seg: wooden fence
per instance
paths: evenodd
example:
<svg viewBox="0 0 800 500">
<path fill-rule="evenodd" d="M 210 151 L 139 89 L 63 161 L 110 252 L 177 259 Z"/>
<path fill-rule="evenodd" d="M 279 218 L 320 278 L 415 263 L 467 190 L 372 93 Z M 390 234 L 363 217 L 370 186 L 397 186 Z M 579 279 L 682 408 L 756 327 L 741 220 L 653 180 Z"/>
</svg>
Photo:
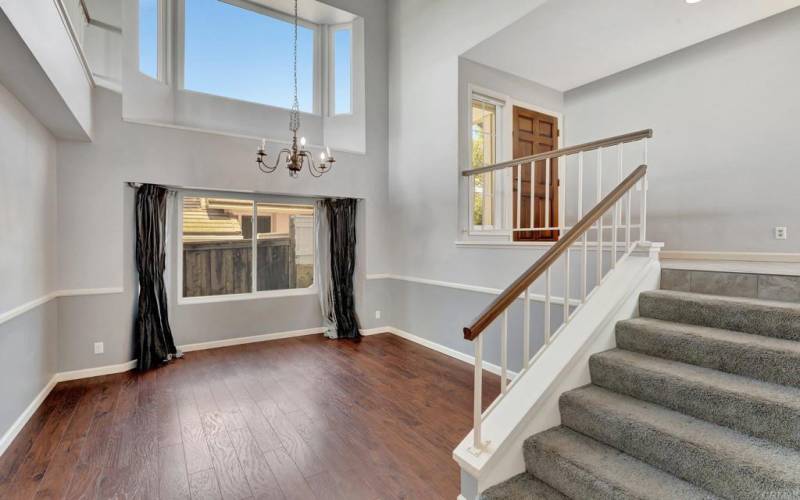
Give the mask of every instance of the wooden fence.
<svg viewBox="0 0 800 500">
<path fill-rule="evenodd" d="M 189 297 L 246 293 L 251 292 L 252 240 L 226 241 L 183 242 L 183 268 L 184 284 L 183 297 Z M 296 288 L 295 244 L 293 236 L 285 233 L 267 237 L 260 237 L 257 244 L 257 285 L 259 291 Z"/>
</svg>

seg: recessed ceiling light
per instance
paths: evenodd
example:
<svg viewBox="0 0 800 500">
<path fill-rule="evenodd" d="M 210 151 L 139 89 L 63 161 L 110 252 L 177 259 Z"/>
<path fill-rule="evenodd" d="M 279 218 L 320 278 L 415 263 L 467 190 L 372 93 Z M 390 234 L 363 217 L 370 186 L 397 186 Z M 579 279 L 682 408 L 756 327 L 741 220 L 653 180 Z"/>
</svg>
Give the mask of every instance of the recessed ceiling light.
<svg viewBox="0 0 800 500">
<path fill-rule="evenodd" d="M 688 4 L 695 4 L 700 2 L 703 0 L 686 0 L 684 1 Z"/>
</svg>

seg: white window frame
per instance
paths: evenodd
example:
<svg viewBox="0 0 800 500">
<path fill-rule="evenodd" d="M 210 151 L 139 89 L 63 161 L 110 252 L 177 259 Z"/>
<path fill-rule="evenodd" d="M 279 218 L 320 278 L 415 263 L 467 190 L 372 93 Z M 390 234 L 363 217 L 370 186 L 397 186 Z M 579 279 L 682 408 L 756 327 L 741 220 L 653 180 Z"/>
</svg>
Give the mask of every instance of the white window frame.
<svg viewBox="0 0 800 500">
<path fill-rule="evenodd" d="M 495 125 L 496 123 L 495 140 L 496 162 L 502 162 L 511 157 L 508 146 L 512 143 L 508 140 L 506 130 L 510 116 L 508 108 L 510 99 L 505 95 L 469 83 L 467 95 L 466 129 L 468 136 L 467 145 L 468 149 L 465 158 L 465 169 L 472 168 L 471 162 L 472 140 L 472 100 L 480 100 L 496 106 Z M 467 184 L 467 201 L 469 208 L 469 216 L 466 222 L 469 236 L 481 236 L 510 237 L 511 231 L 505 228 L 506 222 L 511 220 L 508 191 L 511 187 L 511 177 L 507 170 L 496 172 L 493 185 L 494 191 L 492 198 L 494 219 L 492 225 L 474 225 L 472 219 L 474 196 L 474 176 L 469 176 Z"/>
<path fill-rule="evenodd" d="M 288 103 L 279 104 L 250 101 L 242 99 L 188 89 L 185 86 L 185 0 L 176 0 L 176 5 L 175 56 L 173 60 L 172 71 L 175 77 L 177 91 L 211 96 L 215 98 L 244 102 L 286 110 L 290 110 Z M 311 111 L 299 111 L 303 114 L 322 115 L 322 98 L 324 85 L 322 67 L 322 25 L 302 19 L 298 19 L 298 25 L 312 30 L 314 34 L 313 49 L 313 102 Z M 254 3 L 247 0 L 219 0 L 232 6 L 286 22 L 293 23 L 293 17 L 260 4 Z"/>
<path fill-rule="evenodd" d="M 137 28 L 136 31 L 136 70 L 143 76 L 152 80 L 163 83 L 167 82 L 167 72 L 168 51 L 166 50 L 168 37 L 167 30 L 169 16 L 167 0 L 156 0 L 157 4 L 157 24 L 156 31 L 157 35 L 156 46 L 157 59 L 156 64 L 156 78 L 141 71 L 141 62 L 140 58 L 141 54 L 140 25 L 141 20 L 139 18 L 141 0 L 137 3 L 136 14 L 137 18 L 136 23 Z"/>
<path fill-rule="evenodd" d="M 184 297 L 183 266 L 183 215 L 184 197 L 199 197 L 249 200 L 253 202 L 253 212 L 251 221 L 253 234 L 252 241 L 252 258 L 257 260 L 257 207 L 259 203 L 281 204 L 314 205 L 314 198 L 304 198 L 216 191 L 180 190 L 177 197 L 177 222 L 176 226 L 177 256 L 176 272 L 177 280 L 177 304 L 182 305 L 187 305 L 259 299 L 280 297 L 318 295 L 318 287 L 315 280 L 308 288 L 300 288 L 260 291 L 257 290 L 257 265 L 253 265 L 251 276 L 251 292 L 247 293 L 190 297 Z M 316 251 L 316 233 L 312 233 L 313 247 Z M 314 219 L 319 215 L 314 209 Z M 318 265 L 314 254 L 314 266 Z"/>
<path fill-rule="evenodd" d="M 340 24 L 330 25 L 328 29 L 327 40 L 327 76 L 326 80 L 328 89 L 327 96 L 328 94 L 328 116 L 344 116 L 353 115 L 354 101 L 355 97 L 354 92 L 354 78 L 355 74 L 354 67 L 354 35 L 353 22 Z M 336 69 L 335 46 L 335 33 L 345 30 L 350 30 L 350 111 L 342 113 L 336 113 L 336 102 L 335 73 Z"/>
</svg>

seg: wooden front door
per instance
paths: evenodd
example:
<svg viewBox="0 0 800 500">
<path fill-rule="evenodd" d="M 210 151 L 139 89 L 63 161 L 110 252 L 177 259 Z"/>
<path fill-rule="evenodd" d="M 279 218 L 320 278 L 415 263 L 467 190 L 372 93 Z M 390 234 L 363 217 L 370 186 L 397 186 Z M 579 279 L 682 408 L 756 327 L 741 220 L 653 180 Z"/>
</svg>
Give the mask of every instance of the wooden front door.
<svg viewBox="0 0 800 500">
<path fill-rule="evenodd" d="M 545 194 L 546 170 L 546 161 L 537 161 L 534 169 L 533 182 L 531 182 L 531 168 L 529 163 L 521 166 L 521 182 L 518 183 L 518 169 L 513 167 L 513 200 L 512 227 L 554 227 L 558 225 L 558 163 L 554 158 L 550 163 L 549 193 Z M 515 106 L 513 106 L 513 155 L 514 159 L 557 149 L 559 132 L 557 118 L 535 111 Z M 514 231 L 513 241 L 553 241 L 558 239 L 559 233 L 554 231 Z M 545 203 L 549 204 L 549 221 L 545 221 Z M 533 195 L 533 225 L 531 219 L 531 199 Z M 521 186 L 521 196 L 518 196 L 518 186 Z M 516 224 L 518 212 L 520 223 Z"/>
</svg>

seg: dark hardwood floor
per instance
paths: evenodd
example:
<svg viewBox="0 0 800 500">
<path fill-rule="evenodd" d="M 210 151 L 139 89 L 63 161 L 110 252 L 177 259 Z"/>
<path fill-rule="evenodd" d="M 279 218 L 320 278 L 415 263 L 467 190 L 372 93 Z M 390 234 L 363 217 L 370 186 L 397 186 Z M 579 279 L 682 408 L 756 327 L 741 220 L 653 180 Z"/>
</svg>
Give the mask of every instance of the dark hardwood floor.
<svg viewBox="0 0 800 500">
<path fill-rule="evenodd" d="M 364 338 L 360 343 L 326 340 L 319 335 L 193 352 L 163 368 L 143 374 L 132 372 L 58 384 L 0 460 L 0 499 L 111 498 L 227 498 L 348 499 L 409 498 L 413 499 L 456 498 L 459 488 L 459 469 L 450 454 L 471 427 L 472 373 L 471 366 L 387 333 Z M 486 404 L 499 392 L 499 379 L 490 375 L 484 391 Z"/>
</svg>

